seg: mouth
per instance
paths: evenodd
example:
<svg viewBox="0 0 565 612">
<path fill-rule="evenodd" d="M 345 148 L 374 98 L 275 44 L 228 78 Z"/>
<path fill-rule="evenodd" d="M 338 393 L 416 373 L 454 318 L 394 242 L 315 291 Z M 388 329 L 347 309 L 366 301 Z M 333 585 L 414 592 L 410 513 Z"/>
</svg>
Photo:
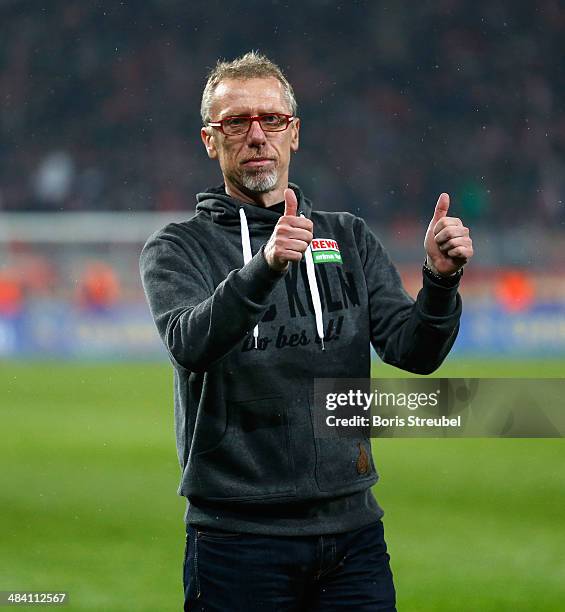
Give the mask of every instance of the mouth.
<svg viewBox="0 0 565 612">
<path fill-rule="evenodd" d="M 249 168 L 261 168 L 270 164 L 274 164 L 274 160 L 270 158 L 252 158 L 242 162 L 242 166 Z"/>
</svg>

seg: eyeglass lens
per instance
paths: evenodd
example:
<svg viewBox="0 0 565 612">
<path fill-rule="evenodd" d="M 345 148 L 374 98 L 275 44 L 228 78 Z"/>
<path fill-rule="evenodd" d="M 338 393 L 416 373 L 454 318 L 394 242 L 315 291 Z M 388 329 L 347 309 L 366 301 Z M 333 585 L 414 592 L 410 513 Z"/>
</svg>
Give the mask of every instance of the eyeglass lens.
<svg viewBox="0 0 565 612">
<path fill-rule="evenodd" d="M 261 128 L 265 131 L 279 131 L 283 130 L 287 127 L 288 121 L 286 115 L 276 114 L 267 114 L 259 116 L 259 121 Z M 225 132 L 232 134 L 238 134 L 245 133 L 250 129 L 251 119 L 250 117 L 241 116 L 239 117 L 230 117 L 223 120 L 223 128 Z"/>
</svg>

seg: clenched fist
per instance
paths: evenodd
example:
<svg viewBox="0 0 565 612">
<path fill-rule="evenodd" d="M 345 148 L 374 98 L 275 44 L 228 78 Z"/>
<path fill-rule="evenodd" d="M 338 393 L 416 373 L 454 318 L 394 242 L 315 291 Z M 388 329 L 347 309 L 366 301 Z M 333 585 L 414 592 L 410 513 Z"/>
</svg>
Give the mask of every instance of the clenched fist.
<svg viewBox="0 0 565 612">
<path fill-rule="evenodd" d="M 304 217 L 297 217 L 298 204 L 296 196 L 292 189 L 286 189 L 284 193 L 285 207 L 284 213 L 278 221 L 271 236 L 264 249 L 265 258 L 270 267 L 280 272 L 286 271 L 290 261 L 300 261 L 313 238 L 313 224 L 311 220 Z"/>
</svg>

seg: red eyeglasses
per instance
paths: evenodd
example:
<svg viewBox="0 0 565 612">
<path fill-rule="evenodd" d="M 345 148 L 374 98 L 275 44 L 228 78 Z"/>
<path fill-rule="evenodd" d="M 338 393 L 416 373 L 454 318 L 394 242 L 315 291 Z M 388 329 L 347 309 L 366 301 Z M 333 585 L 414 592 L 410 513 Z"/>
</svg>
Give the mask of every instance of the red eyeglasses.
<svg viewBox="0 0 565 612">
<path fill-rule="evenodd" d="M 208 122 L 209 126 L 219 129 L 226 135 L 237 135 L 246 134 L 250 129 L 253 121 L 258 121 L 262 129 L 266 132 L 276 132 L 286 130 L 294 118 L 294 116 L 280 113 L 269 113 L 255 116 L 229 116 L 217 122 Z"/>
</svg>

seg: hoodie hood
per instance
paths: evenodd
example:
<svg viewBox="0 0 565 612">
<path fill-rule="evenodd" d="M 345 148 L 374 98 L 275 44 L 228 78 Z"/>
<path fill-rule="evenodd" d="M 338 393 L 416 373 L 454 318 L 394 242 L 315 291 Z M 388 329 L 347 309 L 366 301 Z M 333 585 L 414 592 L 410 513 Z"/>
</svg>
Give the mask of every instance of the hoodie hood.
<svg viewBox="0 0 565 612">
<path fill-rule="evenodd" d="M 240 225 L 240 219 L 239 209 L 243 208 L 249 225 L 261 224 L 275 226 L 282 213 L 273 210 L 269 207 L 262 207 L 233 198 L 226 194 L 224 184 L 218 186 L 197 194 L 197 202 L 196 211 L 210 214 L 213 222 L 225 225 Z M 295 193 L 298 201 L 298 213 L 310 219 L 312 208 L 312 204 L 303 194 L 299 187 L 292 183 L 288 183 Z"/>
</svg>

